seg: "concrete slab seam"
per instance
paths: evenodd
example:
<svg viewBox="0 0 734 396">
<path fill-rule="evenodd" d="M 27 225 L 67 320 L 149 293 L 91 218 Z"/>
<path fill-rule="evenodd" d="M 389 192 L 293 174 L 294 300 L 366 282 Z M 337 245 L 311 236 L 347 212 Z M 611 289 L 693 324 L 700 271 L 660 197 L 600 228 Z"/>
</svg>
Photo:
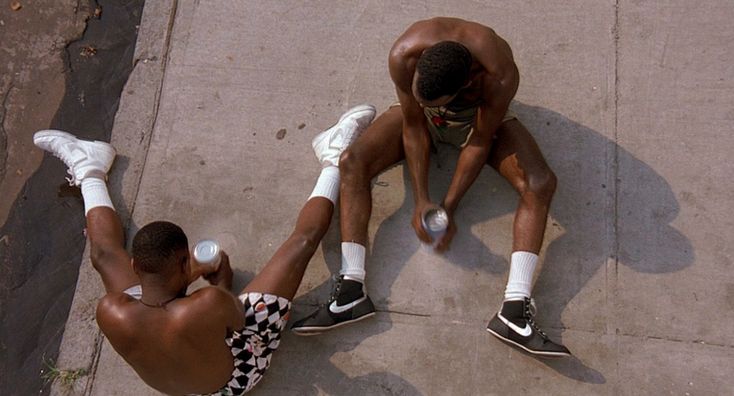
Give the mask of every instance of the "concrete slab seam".
<svg viewBox="0 0 734 396">
<path fill-rule="evenodd" d="M 74 390 L 86 395 L 92 394 L 97 370 L 104 341 L 104 336 L 98 328 L 94 334 L 89 334 L 89 337 L 93 337 L 92 347 L 92 351 L 88 356 L 89 360 L 81 365 L 87 368 L 88 373 L 85 379 L 85 384 Z M 166 22 L 165 32 L 169 35 L 166 39 L 162 56 L 160 72 L 161 76 L 157 87 L 153 88 L 154 102 L 156 105 L 154 110 L 153 119 L 157 116 L 158 101 L 162 87 L 163 75 L 165 71 L 168 48 L 170 41 L 170 32 L 173 24 L 172 20 L 176 5 L 176 1 L 172 1 L 172 13 Z M 66 394 L 70 391 L 54 384 L 51 391 L 52 394 Z M 89 265 L 83 265 L 86 257 L 82 259 L 82 270 L 94 272 L 94 269 Z M 140 183 L 139 177 L 137 180 L 131 180 L 130 183 L 135 186 L 135 196 L 137 196 L 137 189 Z M 131 216 L 126 219 L 122 219 L 126 229 L 128 231 L 128 226 Z M 136 78 L 134 72 L 138 62 L 136 62 L 130 75 L 132 79 Z M 76 295 L 73 304 L 84 304 Z M 155 122 L 154 121 L 147 128 L 152 131 Z M 126 110 L 123 108 L 118 108 L 118 115 Z M 61 348 L 68 347 L 72 345 L 64 345 L 63 338 Z M 89 242 L 87 241 L 85 250 L 89 251 Z M 74 41 L 78 41 L 81 37 L 69 42 L 70 46 Z M 68 45 L 65 58 L 68 60 Z M 147 145 L 144 152 L 147 158 Z M 131 80 L 127 81 L 126 86 L 130 84 Z M 114 127 L 111 135 L 115 135 Z M 134 206 L 134 199 L 133 202 L 131 206 Z"/>
<path fill-rule="evenodd" d="M 149 127 L 152 135 L 157 120 L 160 103 L 160 98 L 168 60 L 168 53 L 170 45 L 171 32 L 173 28 L 177 6 L 177 0 L 173 0 L 170 16 L 166 28 L 166 38 L 164 46 L 164 50 L 161 60 L 161 77 L 159 83 L 154 92 L 155 100 L 154 99 L 155 106 L 153 110 L 153 120 Z M 104 335 L 99 331 L 97 335 L 97 339 L 95 343 L 95 348 L 92 365 L 90 363 L 90 378 L 85 391 L 85 395 L 91 395 L 93 391 L 94 383 L 96 379 L 96 373 L 104 340 Z M 126 231 L 129 232 L 129 225 L 133 214 L 143 172 L 141 172 L 136 179 L 130 182 L 135 184 L 135 190 L 134 197 L 131 202 L 131 206 L 128 219 L 123 219 Z M 143 159 L 142 169 L 144 170 L 147 160 L 148 150 L 148 146 L 146 145 L 145 155 Z M 130 75 L 133 76 L 135 70 L 139 65 L 139 59 L 134 59 L 135 63 Z"/>
<path fill-rule="evenodd" d="M 96 335 L 95 345 L 93 357 L 90 366 L 89 377 L 85 386 L 84 395 L 91 395 L 93 390 L 94 382 L 96 378 L 96 373 L 100 358 L 100 355 L 104 338 L 100 330 Z"/>
<path fill-rule="evenodd" d="M 155 129 L 158 119 L 160 104 L 160 100 L 169 60 L 170 42 L 178 8 L 178 0 L 173 0 L 171 4 L 171 9 L 170 16 L 166 30 L 166 38 L 161 61 L 162 67 L 160 81 L 157 88 L 156 87 L 153 114 L 153 119 L 150 126 L 150 134 L 149 139 L 152 139 L 152 134 Z M 134 196 L 131 202 L 131 206 L 129 214 L 129 218 L 125 220 L 125 228 L 129 233 L 129 224 L 134 214 L 141 181 L 144 173 L 148 158 L 149 143 L 146 148 L 142 163 L 141 171 L 136 181 Z M 135 67 L 138 66 L 137 61 Z"/>
<path fill-rule="evenodd" d="M 614 8 L 614 27 L 613 31 L 614 49 L 614 113 L 613 136 L 613 183 L 614 187 L 613 192 L 613 201 L 614 205 L 613 214 L 613 243 L 614 265 L 613 291 L 612 293 L 613 303 L 616 302 L 617 288 L 619 276 L 619 255 L 620 251 L 619 236 L 619 143 L 618 135 L 619 115 L 619 37 L 620 39 L 619 28 L 620 0 L 615 0 Z M 617 393 L 620 385 L 620 363 L 618 358 L 615 363 L 615 377 L 613 388 Z M 617 357 L 620 351 L 620 330 L 617 326 L 618 324 L 615 319 L 615 326 L 614 343 Z"/>
</svg>

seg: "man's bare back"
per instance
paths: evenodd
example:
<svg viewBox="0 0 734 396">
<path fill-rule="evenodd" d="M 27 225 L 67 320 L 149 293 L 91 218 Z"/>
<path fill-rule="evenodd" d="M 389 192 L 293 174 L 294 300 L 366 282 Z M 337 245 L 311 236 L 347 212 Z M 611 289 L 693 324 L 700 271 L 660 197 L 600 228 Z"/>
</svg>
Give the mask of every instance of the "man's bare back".
<svg viewBox="0 0 734 396">
<path fill-rule="evenodd" d="M 412 93 L 417 61 L 425 50 L 439 42 L 452 41 L 462 44 L 470 51 L 473 57 L 468 86 L 461 89 L 458 96 L 452 99 L 452 103 L 456 105 L 482 103 L 482 104 L 495 103 L 499 107 L 513 97 L 519 82 L 519 74 L 509 45 L 490 28 L 480 24 L 455 18 L 439 17 L 414 23 L 396 40 L 390 52 L 389 63 L 390 73 L 398 92 Z"/>
<path fill-rule="evenodd" d="M 207 393 L 220 387 L 229 380 L 233 369 L 233 357 L 230 350 L 223 341 L 232 331 L 243 327 L 242 312 L 229 292 L 217 287 L 205 287 L 185 297 L 178 298 L 161 307 L 152 307 L 144 305 L 134 298 L 124 293 L 110 293 L 100 301 L 97 311 L 98 324 L 114 348 L 133 368 L 144 381 L 153 387 L 168 394 L 197 393 Z"/>
</svg>

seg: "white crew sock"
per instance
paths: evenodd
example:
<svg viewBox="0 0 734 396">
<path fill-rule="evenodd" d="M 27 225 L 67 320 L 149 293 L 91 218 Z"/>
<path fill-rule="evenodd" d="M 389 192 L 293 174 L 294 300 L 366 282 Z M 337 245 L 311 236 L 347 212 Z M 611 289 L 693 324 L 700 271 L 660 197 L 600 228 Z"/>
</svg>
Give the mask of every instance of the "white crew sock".
<svg viewBox="0 0 734 396">
<path fill-rule="evenodd" d="M 535 270 L 538 259 L 538 255 L 530 252 L 520 251 L 512 252 L 509 277 L 505 292 L 505 301 L 512 300 L 521 300 L 525 298 L 529 298 L 531 293 L 533 275 Z"/>
<path fill-rule="evenodd" d="M 342 267 L 340 271 L 340 275 L 344 275 L 364 283 L 366 273 L 364 268 L 365 266 L 365 262 L 366 248 L 358 243 L 350 242 L 341 242 L 342 260 Z"/>
<path fill-rule="evenodd" d="M 329 199 L 335 205 L 339 195 L 340 178 L 338 166 L 328 166 L 323 168 L 318 178 L 313 191 L 308 199 L 319 196 Z"/>
<path fill-rule="evenodd" d="M 105 181 L 103 179 L 95 177 L 85 177 L 81 183 L 81 190 L 85 207 L 85 215 L 93 208 L 101 206 L 106 206 L 115 210 L 110 198 Z"/>
</svg>

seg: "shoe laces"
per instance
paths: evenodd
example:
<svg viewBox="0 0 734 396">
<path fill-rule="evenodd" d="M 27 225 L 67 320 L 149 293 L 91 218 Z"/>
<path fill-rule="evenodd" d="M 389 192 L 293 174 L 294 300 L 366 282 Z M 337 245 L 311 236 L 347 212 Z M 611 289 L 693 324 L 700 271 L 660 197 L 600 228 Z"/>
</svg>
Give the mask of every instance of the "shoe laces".
<svg viewBox="0 0 734 396">
<path fill-rule="evenodd" d="M 536 322 L 534 321 L 534 317 L 537 312 L 537 308 L 534 299 L 530 298 L 525 298 L 524 303 L 524 316 L 526 321 L 544 340 L 548 340 L 548 336 L 544 332 L 544 331 L 540 329 Z"/>
<path fill-rule="evenodd" d="M 334 301 L 336 301 L 338 295 L 341 288 L 342 282 L 343 277 L 339 276 L 333 276 L 334 284 L 330 297 L 328 301 L 325 305 L 327 305 Z"/>
<path fill-rule="evenodd" d="M 56 157 L 59 158 L 62 162 L 68 166 L 67 173 L 72 177 L 65 177 L 70 186 L 75 186 L 77 181 L 76 176 L 72 170 L 74 163 L 73 159 L 66 150 L 61 150 L 57 149 L 50 152 Z"/>
<path fill-rule="evenodd" d="M 75 174 L 70 167 L 69 169 L 68 167 L 67 172 L 71 177 L 65 177 L 65 179 L 69 184 L 71 186 L 75 186 L 77 181 L 76 175 Z"/>
</svg>

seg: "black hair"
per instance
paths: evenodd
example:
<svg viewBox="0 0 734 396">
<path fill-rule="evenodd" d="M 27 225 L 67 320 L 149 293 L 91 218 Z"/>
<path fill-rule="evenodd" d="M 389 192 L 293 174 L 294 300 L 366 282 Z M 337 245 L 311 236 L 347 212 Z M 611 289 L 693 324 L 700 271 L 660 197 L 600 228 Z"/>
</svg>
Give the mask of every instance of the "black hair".
<svg viewBox="0 0 734 396">
<path fill-rule="evenodd" d="M 146 273 L 155 274 L 167 274 L 175 267 L 174 254 L 182 249 L 188 250 L 188 241 L 186 235 L 180 227 L 170 222 L 162 221 L 156 221 L 146 225 L 138 231 L 133 240 L 132 249 L 134 264 L 137 269 Z"/>
<path fill-rule="evenodd" d="M 446 95 L 452 95 L 458 92 L 468 80 L 472 62 L 472 57 L 470 51 L 460 43 L 451 41 L 444 41 L 436 44 L 424 51 L 418 60 L 416 68 L 419 75 L 416 83 L 418 94 L 424 99 L 430 101 Z"/>
</svg>

